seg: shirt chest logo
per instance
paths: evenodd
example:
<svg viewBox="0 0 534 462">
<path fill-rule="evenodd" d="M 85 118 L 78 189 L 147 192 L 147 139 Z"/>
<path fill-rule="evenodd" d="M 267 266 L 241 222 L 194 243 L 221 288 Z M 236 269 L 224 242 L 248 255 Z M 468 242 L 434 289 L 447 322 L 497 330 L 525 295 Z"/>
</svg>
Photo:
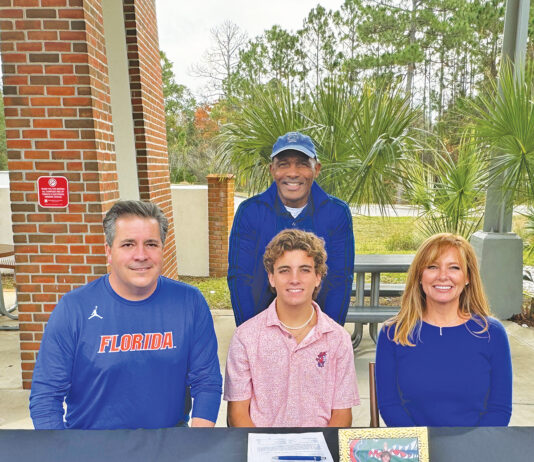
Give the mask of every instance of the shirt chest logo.
<svg viewBox="0 0 534 462">
<path fill-rule="evenodd" d="M 173 331 L 162 333 L 140 333 L 117 335 L 101 335 L 98 353 L 113 353 L 131 351 L 150 351 L 170 349 L 175 348 L 173 340 Z"/>
<path fill-rule="evenodd" d="M 88 320 L 92 319 L 93 318 L 103 319 L 103 317 L 99 315 L 97 311 L 98 307 L 99 306 L 95 305 L 94 309 L 91 314 L 88 318 Z"/>
<path fill-rule="evenodd" d="M 325 366 L 327 356 L 327 352 L 325 351 L 323 351 L 318 354 L 316 358 L 317 364 L 317 366 L 321 368 Z"/>
</svg>

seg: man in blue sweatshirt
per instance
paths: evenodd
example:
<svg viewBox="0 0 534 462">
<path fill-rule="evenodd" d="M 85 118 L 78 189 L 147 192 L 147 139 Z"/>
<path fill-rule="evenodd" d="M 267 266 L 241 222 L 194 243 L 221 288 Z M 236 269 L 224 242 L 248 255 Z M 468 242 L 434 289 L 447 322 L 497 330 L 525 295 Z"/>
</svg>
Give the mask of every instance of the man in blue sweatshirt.
<svg viewBox="0 0 534 462">
<path fill-rule="evenodd" d="M 346 203 L 322 190 L 315 181 L 321 168 L 312 139 L 298 132 L 290 132 L 279 137 L 272 149 L 270 172 L 274 181 L 266 191 L 243 202 L 236 212 L 230 237 L 228 283 L 236 324 L 238 326 L 269 306 L 274 298 L 262 261 L 266 246 L 276 234 L 285 229 L 297 229 L 312 232 L 325 240 L 328 271 L 316 300 L 326 314 L 340 324 L 344 324 L 351 295 L 354 266 L 354 239 L 351 213 Z"/>
<path fill-rule="evenodd" d="M 30 412 L 36 429 L 52 429 L 75 428 L 82 429 L 157 428 L 187 425 L 189 417 L 189 390 L 193 401 L 191 426 L 213 426 L 216 420 L 221 399 L 222 381 L 217 354 L 217 343 L 210 311 L 201 293 L 196 288 L 162 277 L 163 248 L 168 227 L 167 219 L 156 205 L 139 201 L 118 201 L 107 213 L 103 223 L 106 240 L 106 255 L 112 272 L 63 296 L 50 316 L 42 341 L 34 372 L 30 400 Z"/>
</svg>

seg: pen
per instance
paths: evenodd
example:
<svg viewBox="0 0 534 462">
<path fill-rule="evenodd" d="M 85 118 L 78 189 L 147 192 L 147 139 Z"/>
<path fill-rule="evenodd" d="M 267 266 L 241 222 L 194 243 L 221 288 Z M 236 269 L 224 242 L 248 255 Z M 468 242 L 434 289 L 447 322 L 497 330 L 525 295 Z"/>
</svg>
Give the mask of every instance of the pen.
<svg viewBox="0 0 534 462">
<path fill-rule="evenodd" d="M 319 461 L 327 459 L 325 458 L 327 457 L 319 456 L 275 456 L 271 459 L 273 460 L 282 461 Z"/>
</svg>

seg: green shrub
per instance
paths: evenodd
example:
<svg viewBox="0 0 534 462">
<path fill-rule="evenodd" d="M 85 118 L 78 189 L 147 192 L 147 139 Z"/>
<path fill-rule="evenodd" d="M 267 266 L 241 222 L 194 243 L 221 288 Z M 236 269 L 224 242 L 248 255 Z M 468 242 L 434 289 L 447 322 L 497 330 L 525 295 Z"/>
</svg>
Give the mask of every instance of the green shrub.
<svg viewBox="0 0 534 462">
<path fill-rule="evenodd" d="M 171 183 L 176 184 L 183 182 L 192 183 L 197 183 L 199 178 L 190 171 L 185 168 L 172 168 L 170 174 L 170 179 Z"/>
<path fill-rule="evenodd" d="M 386 240 L 384 244 L 386 249 L 390 252 L 403 251 L 411 251 L 415 252 L 418 248 L 422 241 L 422 239 L 414 233 L 407 233 L 393 232 Z"/>
</svg>

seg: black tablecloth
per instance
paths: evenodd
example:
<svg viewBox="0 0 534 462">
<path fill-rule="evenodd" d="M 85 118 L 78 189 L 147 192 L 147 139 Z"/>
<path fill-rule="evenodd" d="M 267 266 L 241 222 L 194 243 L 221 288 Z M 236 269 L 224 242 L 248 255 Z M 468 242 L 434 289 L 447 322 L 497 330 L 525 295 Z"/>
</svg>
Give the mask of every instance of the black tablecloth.
<svg viewBox="0 0 534 462">
<path fill-rule="evenodd" d="M 0 460 L 19 462 L 78 461 L 76 462 L 107 460 L 112 461 L 145 462 L 152 461 L 233 462 L 246 461 L 247 449 L 247 436 L 250 431 L 267 433 L 323 431 L 334 460 L 339 461 L 337 429 L 248 429 L 226 428 L 204 429 L 172 428 L 157 430 L 129 430 L 95 431 L 74 430 L 60 431 L 0 430 Z M 534 460 L 534 427 L 511 427 L 507 428 L 429 428 L 430 462 L 475 462 L 500 461 L 509 462 Z"/>
</svg>

